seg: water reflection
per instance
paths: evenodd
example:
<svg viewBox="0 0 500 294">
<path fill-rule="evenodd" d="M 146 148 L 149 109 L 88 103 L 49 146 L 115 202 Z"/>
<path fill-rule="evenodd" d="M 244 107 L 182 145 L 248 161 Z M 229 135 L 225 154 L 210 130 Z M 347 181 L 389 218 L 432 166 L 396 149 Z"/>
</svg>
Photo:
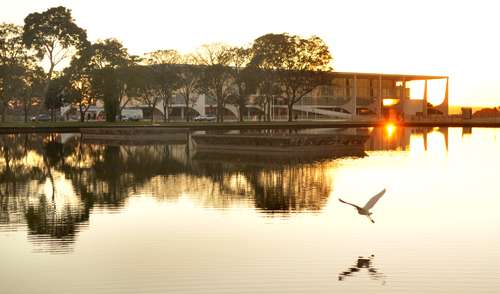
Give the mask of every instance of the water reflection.
<svg viewBox="0 0 500 294">
<path fill-rule="evenodd" d="M 121 146 L 83 143 L 81 136 L 74 136 L 22 134 L 0 137 L 2 143 L 0 169 L 0 220 L 3 227 L 13 229 L 26 222 L 30 239 L 37 244 L 37 239 L 67 246 L 79 231 L 87 226 L 91 210 L 95 207 L 110 209 L 121 209 L 130 195 L 147 194 L 163 200 L 176 200 L 187 195 L 204 207 L 225 208 L 236 204 L 253 206 L 262 212 L 282 215 L 302 211 L 319 211 L 324 205 L 331 190 L 331 180 L 326 172 L 330 163 L 326 160 L 305 162 L 295 159 L 286 162 L 260 161 L 246 162 L 234 159 L 192 157 L 185 145 L 173 145 Z"/>
<path fill-rule="evenodd" d="M 445 148 L 448 149 L 448 128 L 403 128 L 392 125 L 388 125 L 382 128 L 375 128 L 371 130 L 371 135 L 366 145 L 366 151 L 397 150 L 401 150 L 406 151 L 410 149 L 412 139 L 415 137 L 421 137 L 423 140 L 424 150 L 427 151 L 429 147 L 428 139 L 430 135 L 437 133 L 443 134 Z"/>
<path fill-rule="evenodd" d="M 119 145 L 114 142 L 87 143 L 79 134 L 68 135 L 52 134 L 0 135 L 0 229 L 6 231 L 27 227 L 30 240 L 42 244 L 54 243 L 48 248 L 59 247 L 69 248 L 80 230 L 86 229 L 93 209 L 121 210 L 131 195 L 150 195 L 162 201 L 177 201 L 185 196 L 201 207 L 223 209 L 235 206 L 242 207 L 251 207 L 268 216 L 277 215 L 286 217 L 299 212 L 319 212 L 325 206 L 332 191 L 333 175 L 331 171 L 336 168 L 336 158 L 263 158 L 259 156 L 202 155 L 191 151 L 188 144 L 150 145 Z M 389 135 L 386 129 L 341 129 L 334 132 L 371 134 L 368 148 L 393 148 L 404 149 L 411 142 L 410 136 L 427 136 L 428 130 L 393 129 Z M 354 158 L 367 156 L 363 154 L 350 154 Z M 447 134 L 446 130 L 438 129 L 440 133 Z M 312 132 L 326 132 L 326 129 Z"/>
<path fill-rule="evenodd" d="M 364 157 L 278 160 L 235 156 L 205 157 L 188 150 L 185 144 L 135 145 L 114 142 L 86 143 L 80 136 L 40 135 L 1 136 L 0 155 L 0 244 L 1 250 L 0 283 L 7 293 L 121 293 L 125 292 L 206 293 L 292 293 L 379 293 L 383 292 L 402 293 L 495 293 L 499 287 L 500 238 L 497 233 L 500 225 L 497 168 L 500 164 L 498 130 L 473 128 L 470 135 L 462 136 L 462 129 L 450 129 L 448 150 L 446 131 L 442 129 L 395 129 L 389 140 L 386 130 L 374 129 L 344 130 L 348 132 L 372 133 L 371 142 L 392 142 L 389 151 L 371 150 Z M 359 217 L 354 209 L 338 202 L 337 196 L 361 206 L 384 186 L 391 195 L 383 195 L 374 208 L 376 226 Z M 70 254 L 63 256 L 52 256 L 38 251 Z M 454 209 L 442 210 L 452 202 Z"/>
<path fill-rule="evenodd" d="M 382 282 L 382 284 L 386 284 L 385 278 L 386 278 L 384 274 L 380 272 L 380 270 L 373 266 L 373 260 L 375 256 L 371 255 L 368 257 L 359 256 L 353 266 L 349 267 L 349 269 L 339 274 L 338 280 L 343 281 L 349 277 L 353 277 L 365 269 L 366 269 L 370 279 L 374 280 L 378 280 Z"/>
</svg>

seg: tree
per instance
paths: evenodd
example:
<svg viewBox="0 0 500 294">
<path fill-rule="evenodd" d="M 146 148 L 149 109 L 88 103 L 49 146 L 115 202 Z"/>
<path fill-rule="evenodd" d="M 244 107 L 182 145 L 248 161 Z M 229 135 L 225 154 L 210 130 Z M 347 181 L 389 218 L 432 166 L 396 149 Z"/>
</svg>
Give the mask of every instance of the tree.
<svg viewBox="0 0 500 294">
<path fill-rule="evenodd" d="M 195 58 L 190 55 L 182 56 L 181 59 L 180 64 L 175 67 L 178 75 L 178 92 L 183 99 L 185 104 L 186 112 L 186 121 L 190 121 L 190 110 L 194 105 L 198 97 L 194 95 L 196 92 L 200 92 L 201 85 L 201 81 L 203 74 L 202 68 L 195 64 Z"/>
<path fill-rule="evenodd" d="M 256 66 L 265 71 L 275 71 L 280 89 L 288 107 L 288 120 L 292 122 L 293 116 L 293 106 L 316 87 L 328 82 L 328 77 L 325 73 L 331 70 L 330 64 L 332 57 L 327 46 L 321 38 L 315 36 L 305 39 L 295 35 L 285 34 L 267 34 L 256 39 L 253 46 L 254 55 L 252 61 L 252 65 Z"/>
<path fill-rule="evenodd" d="M 54 78 L 53 74 L 56 67 L 75 53 L 88 45 L 86 32 L 75 23 L 71 15 L 71 10 L 61 6 L 51 8 L 41 13 L 31 13 L 25 18 L 24 23 L 23 41 L 28 49 L 34 49 L 38 58 L 41 60 L 46 59 L 49 64 L 47 79 L 47 90 L 48 84 L 52 78 Z"/>
<path fill-rule="evenodd" d="M 85 116 L 91 105 L 95 105 L 96 97 L 92 87 L 92 83 L 89 75 L 85 73 L 81 72 L 79 73 L 71 74 L 67 78 L 67 83 L 65 89 L 65 99 L 72 104 L 77 107 L 80 114 L 80 121 L 83 122 L 85 121 Z"/>
<path fill-rule="evenodd" d="M 264 116 L 264 121 L 271 121 L 272 106 L 272 102 L 276 100 L 276 98 L 280 97 L 282 93 L 278 81 L 276 72 L 271 70 L 262 70 L 258 68 L 252 66 L 249 68 L 254 68 L 254 74 L 256 86 L 256 103 L 260 106 Z"/>
<path fill-rule="evenodd" d="M 201 82 L 201 90 L 206 94 L 216 98 L 217 104 L 217 122 L 223 122 L 226 99 L 235 93 L 235 89 L 233 83 L 233 79 L 230 68 L 231 60 L 232 56 L 233 56 L 231 48 L 222 44 L 217 43 L 204 45 L 198 50 L 197 59 L 198 63 L 203 66 L 204 72 Z"/>
<path fill-rule="evenodd" d="M 135 60 L 129 55 L 126 48 L 116 39 L 106 39 L 95 43 L 89 46 L 82 54 L 83 60 L 88 64 L 91 86 L 96 99 L 98 98 L 103 100 L 107 121 L 115 121 L 117 116 L 119 116 L 123 107 L 129 102 L 129 96 L 127 95 L 127 84 L 131 84 L 133 77 L 130 73 L 130 68 L 135 64 Z"/>
<path fill-rule="evenodd" d="M 46 75 L 42 68 L 34 63 L 31 62 L 26 64 L 22 69 L 22 75 L 19 81 L 18 91 L 17 96 L 23 106 L 24 122 L 28 122 L 28 114 L 33 103 L 32 99 L 35 97 L 43 97 L 44 91 L 44 84 L 46 77 Z"/>
<path fill-rule="evenodd" d="M 236 89 L 233 93 L 234 101 L 232 101 L 238 108 L 238 117 L 240 122 L 243 122 L 244 112 L 249 101 L 250 96 L 255 93 L 258 79 L 256 68 L 250 65 L 253 55 L 251 48 L 235 47 L 230 49 L 230 66 L 229 68 L 231 77 Z"/>
<path fill-rule="evenodd" d="M 65 84 L 64 76 L 61 75 L 52 80 L 49 86 L 45 92 L 44 101 L 44 105 L 49 111 L 50 109 L 51 121 L 56 121 L 55 110 L 63 106 L 63 99 Z"/>
<path fill-rule="evenodd" d="M 156 73 L 154 72 L 152 67 L 144 66 L 137 66 L 132 69 L 132 72 L 136 79 L 134 86 L 135 93 L 137 99 L 147 104 L 152 111 L 151 116 L 151 122 L 154 122 L 154 111 L 158 102 L 160 98 L 159 91 L 160 93 L 160 86 L 157 79 Z"/>
<path fill-rule="evenodd" d="M 27 121 L 28 110 L 31 105 L 31 100 L 34 95 L 42 95 L 40 92 L 40 81 L 45 77 L 42 69 L 36 65 L 34 57 L 24 46 L 22 39 L 22 28 L 16 25 L 4 23 L 0 25 L 0 106 L 2 113 L 2 121 L 5 121 L 5 112 L 10 103 L 23 104 L 25 121 Z"/>
<path fill-rule="evenodd" d="M 179 63 L 182 59 L 182 57 L 176 50 L 158 50 L 153 52 L 152 52 L 145 55 L 144 59 L 147 64 L 151 66 L 152 70 L 153 78 L 155 82 L 157 91 L 156 92 L 162 103 L 163 113 L 163 120 L 165 121 L 169 120 L 170 107 L 174 93 L 178 88 L 180 79 L 176 69 Z"/>
</svg>

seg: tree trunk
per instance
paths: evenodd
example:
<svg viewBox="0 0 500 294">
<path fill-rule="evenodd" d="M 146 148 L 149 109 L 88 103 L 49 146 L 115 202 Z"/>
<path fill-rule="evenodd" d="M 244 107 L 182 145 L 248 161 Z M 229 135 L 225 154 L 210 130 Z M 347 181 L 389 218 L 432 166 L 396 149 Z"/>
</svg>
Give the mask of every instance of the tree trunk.
<svg viewBox="0 0 500 294">
<path fill-rule="evenodd" d="M 244 115 L 243 111 L 244 113 L 244 108 L 240 106 L 239 109 L 239 122 L 243 122 L 244 121 L 243 117 Z"/>
<path fill-rule="evenodd" d="M 152 112 L 151 115 L 151 122 L 153 125 L 154 121 L 154 116 L 155 108 L 155 104 L 154 104 L 150 106 Z"/>
<path fill-rule="evenodd" d="M 167 122 L 168 115 L 167 110 L 168 112 L 168 104 L 163 101 L 163 121 L 166 122 Z"/>
<path fill-rule="evenodd" d="M 289 102 L 288 107 L 288 122 L 292 122 L 293 120 L 293 104 L 290 104 Z"/>
<path fill-rule="evenodd" d="M 27 101 L 24 101 L 24 122 L 27 123 L 28 121 L 28 105 Z"/>
<path fill-rule="evenodd" d="M 6 117 L 5 119 L 6 113 L 6 106 L 4 102 L 1 102 L 1 106 L 0 104 L 1 109 L 1 113 L 2 119 L 1 117 L 1 122 L 4 123 L 6 122 Z"/>
<path fill-rule="evenodd" d="M 218 99 L 217 103 L 217 107 L 218 119 L 217 121 L 221 123 L 224 121 L 224 110 L 223 105 L 221 99 Z"/>
<path fill-rule="evenodd" d="M 266 106 L 267 109 L 266 114 L 266 121 L 271 122 L 271 117 L 272 109 L 270 101 L 269 100 Z"/>
</svg>

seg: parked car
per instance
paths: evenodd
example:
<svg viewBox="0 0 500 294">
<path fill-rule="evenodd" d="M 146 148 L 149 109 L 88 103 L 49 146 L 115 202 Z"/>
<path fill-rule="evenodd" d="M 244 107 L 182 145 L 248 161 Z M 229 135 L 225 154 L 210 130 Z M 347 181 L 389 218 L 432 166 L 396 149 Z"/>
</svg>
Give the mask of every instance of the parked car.
<svg viewBox="0 0 500 294">
<path fill-rule="evenodd" d="M 124 121 L 137 121 L 141 120 L 141 117 L 140 117 L 136 115 L 122 115 L 121 120 Z"/>
<path fill-rule="evenodd" d="M 194 121 L 215 121 L 216 119 L 217 118 L 213 116 L 199 115 L 193 118 Z"/>
<path fill-rule="evenodd" d="M 51 119 L 49 115 L 47 114 L 39 114 L 35 116 L 33 116 L 31 117 L 31 121 L 50 121 Z"/>
</svg>

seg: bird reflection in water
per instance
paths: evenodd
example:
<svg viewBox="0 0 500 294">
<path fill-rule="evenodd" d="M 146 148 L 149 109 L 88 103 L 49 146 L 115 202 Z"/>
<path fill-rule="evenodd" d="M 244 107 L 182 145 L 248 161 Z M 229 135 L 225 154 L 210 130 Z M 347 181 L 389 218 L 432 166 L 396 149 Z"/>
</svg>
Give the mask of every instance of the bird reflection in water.
<svg viewBox="0 0 500 294">
<path fill-rule="evenodd" d="M 378 201 L 385 193 L 387 189 L 383 189 L 382 191 L 375 195 L 366 203 L 364 207 L 361 207 L 357 205 L 347 202 L 339 198 L 339 201 L 345 204 L 351 205 L 351 206 L 355 207 L 360 215 L 364 215 L 367 216 L 372 223 L 375 223 L 373 219 L 371 217 L 372 213 L 370 211 Z"/>
<path fill-rule="evenodd" d="M 345 280 L 347 277 L 354 276 L 354 274 L 359 272 L 363 269 L 367 269 L 370 278 L 374 280 L 381 280 L 383 286 L 385 283 L 385 275 L 378 270 L 377 268 L 373 267 L 373 261 L 374 255 L 369 256 L 368 258 L 359 256 L 355 264 L 347 270 L 339 274 L 338 280 L 341 281 Z"/>
</svg>

